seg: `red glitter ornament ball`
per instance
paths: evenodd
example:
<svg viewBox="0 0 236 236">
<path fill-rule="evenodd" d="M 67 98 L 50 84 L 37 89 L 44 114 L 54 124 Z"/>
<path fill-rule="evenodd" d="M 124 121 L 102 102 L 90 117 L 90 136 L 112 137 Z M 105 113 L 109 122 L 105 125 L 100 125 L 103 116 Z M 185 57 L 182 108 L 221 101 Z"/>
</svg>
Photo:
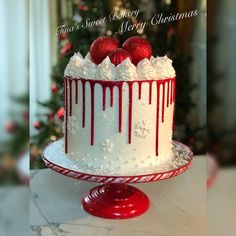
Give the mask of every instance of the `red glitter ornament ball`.
<svg viewBox="0 0 236 236">
<path fill-rule="evenodd" d="M 63 119 L 64 117 L 64 107 L 61 107 L 57 112 L 56 114 L 59 119 Z"/>
<path fill-rule="evenodd" d="M 59 34 L 59 40 L 61 41 L 66 39 L 67 37 L 67 33 L 63 32 L 64 33 Z"/>
<path fill-rule="evenodd" d="M 126 59 L 126 58 L 130 58 L 131 61 L 131 57 L 130 53 L 125 50 L 121 48 L 117 48 L 119 49 L 116 49 L 109 54 L 109 59 L 110 57 L 111 63 L 112 63 L 116 66 Z"/>
<path fill-rule="evenodd" d="M 57 92 L 58 94 L 58 88 L 56 84 L 52 84 L 51 87 L 51 91 L 56 94 Z"/>
<path fill-rule="evenodd" d="M 33 124 L 35 129 L 39 129 L 41 127 L 41 123 L 39 121 L 35 121 L 34 124 Z"/>
<path fill-rule="evenodd" d="M 124 49 L 130 53 L 132 59 L 132 63 L 136 65 L 142 60 L 145 58 L 150 59 L 150 58 L 152 54 L 152 50 L 151 46 L 148 41 L 141 37 L 135 36 L 130 38 L 125 41 L 122 47 Z"/>
<path fill-rule="evenodd" d="M 116 49 L 118 46 L 119 42 L 116 38 L 106 37 L 99 37 L 93 42 L 90 48 L 90 53 L 91 57 L 94 62 L 94 63 L 99 64 L 109 55 L 109 53 Z"/>
<path fill-rule="evenodd" d="M 16 126 L 14 122 L 10 121 L 5 125 L 5 130 L 9 133 L 13 133 L 11 132 L 15 131 Z"/>
<path fill-rule="evenodd" d="M 66 55 L 71 52 L 72 48 L 72 45 L 69 41 L 65 46 L 60 49 L 60 56 L 62 57 Z"/>
</svg>

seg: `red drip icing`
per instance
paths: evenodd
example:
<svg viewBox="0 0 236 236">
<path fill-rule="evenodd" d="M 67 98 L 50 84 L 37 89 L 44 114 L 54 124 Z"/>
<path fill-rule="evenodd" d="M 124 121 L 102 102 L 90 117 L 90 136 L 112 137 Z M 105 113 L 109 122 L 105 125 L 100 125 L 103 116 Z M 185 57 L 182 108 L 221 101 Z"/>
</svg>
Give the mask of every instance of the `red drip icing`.
<svg viewBox="0 0 236 236">
<path fill-rule="evenodd" d="M 78 104 L 78 80 L 75 80 L 75 104 Z"/>
<path fill-rule="evenodd" d="M 119 133 L 121 133 L 122 129 L 122 90 L 123 82 L 122 82 L 118 85 L 119 95 Z"/>
<path fill-rule="evenodd" d="M 102 87 L 103 95 L 103 110 L 107 109 L 106 108 L 106 88 L 109 88 L 110 90 L 110 106 L 113 107 L 114 101 L 114 87 L 116 86 L 118 87 L 119 95 L 119 126 L 118 131 L 121 132 L 122 128 L 122 90 L 123 82 L 118 81 L 116 82 L 108 82 L 100 81 L 98 82 Z"/>
<path fill-rule="evenodd" d="M 69 115 L 72 116 L 72 84 L 73 80 L 70 79 L 69 82 L 69 87 L 70 95 L 68 96 L 70 96 L 69 100 L 70 98 L 69 103 L 70 104 L 69 107 L 70 107 L 69 111 Z"/>
<path fill-rule="evenodd" d="M 85 119 L 86 105 L 85 107 L 86 101 L 86 90 L 85 88 L 86 82 L 85 80 L 81 80 L 82 86 L 82 126 L 84 129 L 85 125 Z"/>
<path fill-rule="evenodd" d="M 170 84 L 170 80 L 168 80 L 167 83 L 167 102 L 166 106 L 169 107 L 169 99 L 170 95 L 169 97 Z"/>
<path fill-rule="evenodd" d="M 149 84 L 149 104 L 153 103 L 152 102 L 152 85 L 153 81 L 150 81 Z"/>
<path fill-rule="evenodd" d="M 138 81 L 138 88 L 139 86 L 138 94 L 138 98 L 140 101 L 141 97 L 142 87 L 142 82 L 144 81 Z"/>
<path fill-rule="evenodd" d="M 70 96 L 72 96 L 72 82 L 75 82 L 75 104 L 78 104 L 78 81 L 80 80 L 73 78 L 74 79 L 70 78 L 69 80 L 70 92 Z M 70 111 L 72 112 L 72 110 L 73 106 L 71 105 Z M 72 101 L 72 98 L 71 99 Z"/>
<path fill-rule="evenodd" d="M 174 86 L 173 91 L 173 102 L 175 102 L 176 98 L 176 79 L 174 79 L 173 82 L 173 88 Z"/>
<path fill-rule="evenodd" d="M 67 129 L 68 115 L 68 99 L 67 95 L 68 97 L 67 88 L 67 78 L 65 78 L 64 81 L 64 90 L 65 106 L 65 138 L 64 142 L 65 148 L 65 153 L 69 152 L 68 151 L 68 133 Z"/>
<path fill-rule="evenodd" d="M 170 89 L 170 104 L 172 104 L 173 100 L 173 80 L 171 80 L 170 83 L 171 88 Z"/>
<path fill-rule="evenodd" d="M 174 78 L 173 82 L 172 80 L 173 86 L 173 95 L 172 93 L 173 102 L 175 102 L 176 94 L 176 78 Z M 174 130 L 174 120 L 175 108 L 175 104 L 172 106 L 174 106 L 173 109 L 173 115 L 172 126 L 172 130 Z"/>
<path fill-rule="evenodd" d="M 131 138 L 132 126 L 132 102 L 133 98 L 131 97 L 133 97 L 132 92 L 132 87 L 133 83 L 131 81 L 129 84 L 128 82 L 129 88 L 129 112 L 128 123 L 129 121 L 128 126 L 128 141 L 129 145 L 131 142 L 131 140 L 132 136 Z"/>
<path fill-rule="evenodd" d="M 103 111 L 105 111 L 106 105 L 106 87 L 103 83 L 102 85 L 103 95 L 103 101 L 102 99 L 103 105 Z"/>
<path fill-rule="evenodd" d="M 165 82 L 163 82 L 162 85 L 163 90 L 162 99 L 162 119 L 161 117 L 162 124 L 164 122 L 164 118 L 165 106 L 164 107 L 165 103 Z"/>
<path fill-rule="evenodd" d="M 157 96 L 156 111 L 156 156 L 158 156 L 159 139 L 159 105 L 160 89 L 160 84 L 157 80 L 156 84 L 157 88 Z"/>
<path fill-rule="evenodd" d="M 91 81 L 88 83 L 90 83 L 91 93 L 91 145 L 95 144 L 94 143 L 94 91 L 95 83 Z"/>
</svg>

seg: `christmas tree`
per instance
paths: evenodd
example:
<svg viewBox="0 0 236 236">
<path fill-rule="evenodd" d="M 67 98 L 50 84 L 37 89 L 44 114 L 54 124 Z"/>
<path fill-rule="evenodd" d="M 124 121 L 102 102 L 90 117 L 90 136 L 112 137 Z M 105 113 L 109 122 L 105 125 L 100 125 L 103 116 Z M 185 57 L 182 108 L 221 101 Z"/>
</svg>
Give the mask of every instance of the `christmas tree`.
<svg viewBox="0 0 236 236">
<path fill-rule="evenodd" d="M 128 37 L 137 35 L 148 39 L 152 46 L 153 50 L 153 56 L 163 56 L 167 54 L 173 60 L 173 64 L 177 75 L 177 95 L 175 119 L 175 139 L 176 139 L 190 146 L 193 150 L 195 154 L 205 152 L 206 143 L 205 138 L 204 127 L 198 127 L 195 121 L 195 117 L 191 114 L 191 110 L 194 106 L 191 97 L 191 93 L 196 86 L 191 83 L 189 67 L 191 60 L 191 55 L 179 52 L 178 47 L 179 37 L 176 30 L 178 22 L 174 21 L 163 24 L 154 25 L 148 24 L 142 27 L 143 23 L 148 21 L 155 13 L 160 12 L 167 16 L 177 11 L 175 2 L 171 5 L 163 1 L 147 1 L 143 0 L 137 1 L 128 1 L 124 0 L 114 1 L 96 1 L 76 1 L 76 3 L 71 1 L 69 6 L 72 10 L 72 16 L 68 16 L 68 19 L 61 19 L 58 25 L 66 25 L 67 29 L 82 23 L 85 25 L 98 20 L 102 21 L 103 17 L 114 17 L 110 13 L 123 15 L 128 11 L 139 10 L 137 16 L 130 16 L 112 21 L 106 21 L 106 23 L 88 27 L 84 29 L 74 30 L 70 32 L 62 32 L 58 37 L 58 62 L 52 71 L 52 84 L 51 89 L 52 93 L 51 100 L 39 103 L 48 109 L 47 114 L 38 114 L 38 120 L 34 122 L 34 127 L 38 130 L 37 134 L 31 137 L 31 167 L 36 168 L 43 167 L 41 156 L 42 151 L 46 144 L 63 136 L 62 131 L 62 124 L 64 115 L 63 100 L 63 78 L 65 68 L 71 56 L 78 51 L 84 56 L 86 55 L 92 42 L 99 36 L 104 35 L 118 38 L 120 42 L 124 42 Z M 122 33 L 120 26 L 125 22 L 132 26 L 134 30 Z"/>
<path fill-rule="evenodd" d="M 10 113 L 10 121 L 5 125 L 5 129 L 8 134 L 8 138 L 4 142 L 0 143 L 0 184 L 16 184 L 21 182 L 19 178 L 19 174 L 17 168 L 18 162 L 22 156 L 28 151 L 29 129 L 28 123 L 29 121 L 29 114 L 28 107 L 29 97 L 27 93 L 25 95 L 17 97 L 12 97 L 13 103 L 17 105 L 20 111 L 14 110 Z"/>
</svg>

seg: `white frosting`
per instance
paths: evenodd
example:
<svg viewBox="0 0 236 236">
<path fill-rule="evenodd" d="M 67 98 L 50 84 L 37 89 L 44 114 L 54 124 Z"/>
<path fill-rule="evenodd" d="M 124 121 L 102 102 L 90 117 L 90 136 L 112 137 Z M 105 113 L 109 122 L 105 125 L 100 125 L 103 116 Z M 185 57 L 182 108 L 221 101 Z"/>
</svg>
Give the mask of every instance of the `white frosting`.
<svg viewBox="0 0 236 236">
<path fill-rule="evenodd" d="M 92 62 L 89 58 L 89 57 L 88 53 L 82 62 L 81 65 L 83 72 L 81 76 L 79 77 L 82 77 L 86 79 L 93 79 L 93 80 L 97 78 L 97 68 L 96 64 Z"/>
<path fill-rule="evenodd" d="M 91 57 L 90 52 L 88 52 L 85 57 L 84 59 L 89 59 L 92 63 L 93 61 Z"/>
<path fill-rule="evenodd" d="M 83 101 L 81 92 L 78 95 L 78 104 L 75 103 L 75 88 L 76 84 L 72 82 L 72 117 L 76 117 L 76 123 L 68 133 L 68 156 L 76 162 L 89 168 L 96 168 L 120 174 L 141 168 L 150 168 L 157 165 L 158 161 L 164 162 L 169 160 L 172 155 L 172 127 L 174 108 L 174 103 L 165 106 L 164 119 L 162 123 L 162 105 L 159 106 L 159 142 L 158 146 L 159 153 L 157 158 L 155 151 L 156 145 L 156 136 L 157 92 L 157 86 L 152 86 L 152 102 L 150 105 L 148 100 L 149 94 L 149 83 L 142 83 L 142 94 L 141 99 L 137 99 L 139 90 L 138 83 L 134 82 L 132 89 L 133 93 L 132 114 L 132 140 L 130 145 L 128 142 L 128 126 L 129 122 L 128 118 L 129 114 L 129 87 L 127 83 L 124 83 L 122 89 L 122 102 L 123 106 L 122 115 L 122 130 L 120 134 L 118 131 L 119 115 L 119 93 L 117 88 L 114 88 L 114 106 L 110 108 L 110 93 L 107 89 L 106 96 L 106 110 L 102 109 L 103 105 L 102 102 L 103 92 L 101 86 L 95 86 L 94 91 L 94 125 L 94 144 L 91 146 L 90 140 L 91 136 L 91 93 L 90 85 L 86 83 L 85 116 L 85 127 L 82 127 L 82 109 Z M 162 104 L 163 90 L 161 85 L 159 97 L 160 99 L 159 104 Z M 82 84 L 80 80 L 78 83 L 78 91 L 82 91 Z M 168 91 L 168 86 L 165 86 L 165 95 Z M 68 99 L 71 96 L 68 92 Z M 77 122 L 79 126 L 77 130 Z M 164 103 L 166 104 L 166 98 Z"/>
<path fill-rule="evenodd" d="M 146 58 L 144 59 L 137 64 L 137 68 L 138 78 L 141 80 L 152 80 L 156 78 L 156 74 L 154 69 L 150 61 Z"/>
<path fill-rule="evenodd" d="M 136 67 L 132 63 L 129 58 L 126 58 L 121 64 L 117 65 L 116 70 L 116 80 L 126 81 L 137 80 L 137 72 Z"/>
<path fill-rule="evenodd" d="M 174 69 L 172 65 L 172 60 L 170 59 L 166 56 L 162 57 L 156 57 L 152 62 L 152 64 L 154 68 L 156 73 L 157 79 L 170 78 L 172 78 L 176 76 L 175 70 Z"/>
<path fill-rule="evenodd" d="M 97 75 L 98 79 L 103 80 L 115 80 L 116 70 L 115 65 L 111 63 L 110 58 L 107 56 L 97 67 Z"/>
<path fill-rule="evenodd" d="M 71 57 L 69 62 L 65 70 L 64 75 L 67 76 L 78 77 L 82 74 L 83 70 L 81 66 L 82 61 L 83 63 L 83 58 L 81 54 L 79 52 L 77 53 L 76 53 Z"/>
<path fill-rule="evenodd" d="M 71 159 L 69 154 L 65 154 L 63 146 L 63 139 L 54 142 L 47 147 L 44 151 L 43 156 L 49 161 L 54 164 L 58 166 L 62 166 L 67 169 L 72 171 L 94 175 L 118 176 L 130 176 L 141 175 L 158 173 L 172 171 L 170 170 L 178 169 L 189 163 L 191 159 L 191 153 L 187 149 L 183 148 L 179 145 L 177 143 L 173 143 L 173 155 L 170 157 L 160 158 L 156 159 L 154 164 L 143 168 L 142 167 L 136 168 L 125 168 L 124 170 L 119 168 L 115 168 L 115 161 L 109 161 L 107 156 L 105 156 L 101 159 L 106 159 L 106 162 L 110 164 L 109 168 L 107 170 L 106 165 L 96 166 L 90 163 L 86 163 L 86 158 L 80 157 L 76 158 L 77 152 Z M 88 177 L 93 181 L 97 179 L 93 176 Z M 128 165 L 129 162 L 124 162 L 122 166 Z M 71 173 L 73 176 L 77 176 L 77 173 Z M 147 160 L 149 160 L 152 158 L 148 155 Z M 127 177 L 127 180 L 131 178 Z M 168 178 L 168 175 L 165 176 Z M 145 180 L 148 181 L 148 178 Z M 103 166 L 103 168 L 100 167 Z"/>
<path fill-rule="evenodd" d="M 151 64 L 155 58 L 156 57 L 151 56 L 150 60 Z"/>
<path fill-rule="evenodd" d="M 148 61 L 147 57 L 138 63 L 137 67 L 131 62 L 129 58 L 125 59 L 123 62 L 116 66 L 111 62 L 108 56 L 98 66 L 93 62 L 89 53 L 88 52 L 84 59 L 79 52 L 72 56 L 65 70 L 65 76 L 80 77 L 87 79 L 95 79 L 112 81 L 117 80 L 121 81 L 144 80 L 155 80 L 168 78 L 172 78 L 176 76 L 175 71 L 172 65 L 172 60 L 167 57 L 168 56 L 154 58 L 153 55 Z"/>
</svg>

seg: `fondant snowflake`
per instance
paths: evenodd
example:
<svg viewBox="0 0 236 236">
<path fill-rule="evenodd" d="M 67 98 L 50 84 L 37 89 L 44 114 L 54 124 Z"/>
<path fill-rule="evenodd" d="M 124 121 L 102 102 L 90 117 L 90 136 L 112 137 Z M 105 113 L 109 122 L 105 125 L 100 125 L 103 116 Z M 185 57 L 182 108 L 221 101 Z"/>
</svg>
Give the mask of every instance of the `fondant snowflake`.
<svg viewBox="0 0 236 236">
<path fill-rule="evenodd" d="M 134 133 L 136 137 L 145 138 L 147 138 L 145 137 L 149 134 L 149 130 L 148 123 L 146 120 L 140 120 L 142 121 L 138 121 L 135 125 L 134 129 Z"/>
<path fill-rule="evenodd" d="M 68 118 L 67 125 L 67 129 L 71 135 L 75 135 L 77 133 L 79 129 L 79 125 L 75 116 L 69 116 Z"/>
<path fill-rule="evenodd" d="M 102 149 L 105 153 L 106 152 L 110 153 L 112 151 L 114 144 L 108 139 L 106 139 L 102 144 Z"/>
</svg>

